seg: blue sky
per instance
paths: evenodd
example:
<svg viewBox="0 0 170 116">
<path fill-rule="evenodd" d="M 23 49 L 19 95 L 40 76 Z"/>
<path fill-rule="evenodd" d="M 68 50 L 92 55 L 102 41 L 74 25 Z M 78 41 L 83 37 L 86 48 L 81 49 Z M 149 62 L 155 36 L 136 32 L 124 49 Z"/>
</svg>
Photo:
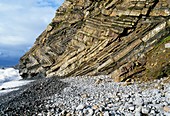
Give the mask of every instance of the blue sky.
<svg viewBox="0 0 170 116">
<path fill-rule="evenodd" d="M 33 44 L 35 40 L 47 26 L 51 21 L 55 14 L 56 9 L 65 1 L 63 0 L 0 0 L 0 65 L 5 64 L 4 62 L 7 60 L 3 60 L 7 58 L 12 61 L 15 59 L 19 59 Z M 9 61 L 5 63 L 8 65 Z M 15 63 L 18 61 L 14 60 L 16 61 Z"/>
</svg>

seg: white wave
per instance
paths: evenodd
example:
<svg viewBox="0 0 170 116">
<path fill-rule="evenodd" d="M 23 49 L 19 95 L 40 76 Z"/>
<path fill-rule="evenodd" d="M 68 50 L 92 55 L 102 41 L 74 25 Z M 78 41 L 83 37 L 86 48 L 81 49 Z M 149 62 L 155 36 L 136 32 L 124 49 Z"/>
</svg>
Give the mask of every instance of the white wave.
<svg viewBox="0 0 170 116">
<path fill-rule="evenodd" d="M 14 80 L 19 80 L 23 78 L 19 75 L 19 71 L 13 68 L 7 68 L 5 69 L 0 69 L 0 85 L 5 82 L 13 81 Z"/>
<path fill-rule="evenodd" d="M 17 87 L 25 85 L 29 83 L 30 82 L 32 81 L 28 81 L 24 80 L 26 81 L 22 80 L 23 81 L 18 80 L 20 81 L 12 81 L 3 83 L 0 87 L 0 90 L 4 89 L 17 88 Z"/>
<path fill-rule="evenodd" d="M 4 69 L 0 69 L 0 96 L 12 91 L 15 91 L 19 89 L 19 87 L 27 84 L 30 82 L 33 82 L 30 80 L 28 81 L 24 80 L 20 80 L 23 78 L 19 75 L 19 71 L 13 68 L 8 68 Z"/>
</svg>

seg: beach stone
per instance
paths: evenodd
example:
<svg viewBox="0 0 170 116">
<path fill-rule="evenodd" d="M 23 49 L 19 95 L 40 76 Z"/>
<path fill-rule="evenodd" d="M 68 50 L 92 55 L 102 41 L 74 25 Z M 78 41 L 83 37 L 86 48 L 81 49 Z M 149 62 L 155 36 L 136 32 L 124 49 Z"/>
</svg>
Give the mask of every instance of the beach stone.
<svg viewBox="0 0 170 116">
<path fill-rule="evenodd" d="M 134 102 L 133 98 L 131 98 L 127 101 L 131 104 Z"/>
<path fill-rule="evenodd" d="M 130 105 L 129 110 L 134 111 L 135 110 L 135 106 L 131 106 Z"/>
<path fill-rule="evenodd" d="M 165 112 L 164 114 L 165 116 L 169 116 L 170 114 L 169 112 Z"/>
<path fill-rule="evenodd" d="M 98 105 L 94 105 L 93 107 L 92 105 L 92 109 L 96 110 L 97 109 L 100 107 Z"/>
<path fill-rule="evenodd" d="M 89 96 L 89 95 L 85 93 L 86 94 L 82 94 L 81 97 L 84 98 L 88 98 Z"/>
<path fill-rule="evenodd" d="M 155 110 L 151 110 L 150 114 L 151 112 L 151 114 L 155 114 Z"/>
<path fill-rule="evenodd" d="M 98 84 L 102 82 L 102 79 L 97 79 L 95 83 L 96 84 Z"/>
<path fill-rule="evenodd" d="M 51 116 L 52 114 L 53 113 L 49 112 L 48 111 L 47 116 Z"/>
<path fill-rule="evenodd" d="M 92 116 L 94 112 L 93 113 L 93 109 L 89 109 L 88 112 L 88 116 Z"/>
<path fill-rule="evenodd" d="M 118 97 L 116 97 L 115 100 L 118 101 L 121 99 Z"/>
<path fill-rule="evenodd" d="M 151 82 L 138 84 L 135 83 L 128 86 L 122 86 L 121 83 L 115 83 L 109 76 L 105 75 L 106 76 L 96 76 L 92 78 L 87 76 L 75 77 L 66 78 L 59 81 L 56 80 L 50 81 L 52 83 L 48 83 L 49 79 L 44 79 L 43 81 L 39 80 L 40 84 L 39 85 L 37 80 L 36 84 L 30 85 L 31 87 L 27 89 L 26 88 L 22 91 L 16 92 L 17 98 L 11 97 L 16 95 L 14 94 L 10 95 L 10 94 L 4 97 L 0 97 L 0 115 L 4 116 L 3 109 L 6 109 L 6 113 L 9 114 L 11 113 L 15 115 L 15 111 L 19 112 L 23 111 L 27 112 L 31 115 L 42 113 L 43 115 L 47 115 L 48 112 L 50 112 L 52 116 L 54 115 L 59 116 L 65 116 L 70 112 L 72 116 L 96 116 L 103 116 L 107 111 L 109 114 L 109 116 L 115 115 L 120 116 L 125 115 L 139 116 L 148 115 L 154 116 L 158 115 L 159 116 L 168 115 L 169 111 L 166 111 L 166 107 L 169 107 L 169 100 L 163 95 L 168 91 L 169 83 L 164 83 L 164 88 L 158 91 L 154 90 L 155 82 L 149 83 Z M 63 86 L 71 90 L 66 92 L 65 93 L 64 88 L 59 91 L 54 91 L 55 94 L 51 94 L 51 95 L 45 98 L 41 96 L 48 94 L 47 93 L 43 94 L 39 90 L 35 91 L 32 87 L 36 88 L 42 84 L 47 86 L 48 84 L 52 88 L 57 86 L 57 84 L 64 84 L 66 81 L 68 86 Z M 146 104 L 139 105 L 135 105 L 134 101 L 139 98 L 146 102 Z M 97 85 L 94 83 L 96 79 L 101 78 L 106 81 Z M 87 93 L 90 97 L 82 99 L 81 94 Z M 110 98 L 109 93 L 119 98 L 119 102 L 113 99 L 116 97 Z M 123 95 L 130 93 L 130 95 L 128 98 L 132 100 L 130 103 L 128 99 L 127 101 L 127 97 L 120 96 Z M 81 105 L 85 105 L 79 110 L 75 109 Z M 13 104 L 18 107 L 12 107 L 14 110 L 9 111 Z M 9 97 L 9 101 L 4 104 L 5 99 Z M 145 96 L 141 95 L 142 91 L 145 91 Z M 27 104 L 30 106 L 26 106 L 28 110 L 25 110 L 25 106 L 23 106 Z M 158 96 L 155 94 L 161 94 L 162 97 Z M 143 90 L 144 85 L 148 87 Z M 32 101 L 27 101 L 29 97 Z M 37 101 L 40 100 L 46 99 L 44 101 Z M 48 91 L 47 87 L 44 91 Z M 50 89 L 49 94 L 52 90 L 54 89 Z M 37 104 L 33 101 L 39 102 Z M 57 87 L 63 87 L 60 85 Z M 27 98 L 24 96 L 27 95 Z M 110 80 L 109 82 L 106 80 Z M 10 106 L 8 105 L 10 102 Z M 59 89 L 57 88 L 54 90 Z M 46 105 L 48 108 L 47 110 Z M 160 84 L 162 80 L 161 79 Z M 30 112 L 27 111 L 30 110 Z"/>
<path fill-rule="evenodd" d="M 143 114 L 141 113 L 142 107 L 140 106 L 136 108 L 135 111 L 135 116 L 141 116 Z"/>
<path fill-rule="evenodd" d="M 88 109 L 83 109 L 83 113 L 86 114 L 88 113 Z"/>
<path fill-rule="evenodd" d="M 150 112 L 150 108 L 146 107 L 142 107 L 142 110 L 141 110 L 143 114 L 148 114 Z"/>
<path fill-rule="evenodd" d="M 134 114 L 130 113 L 127 112 L 123 114 L 126 116 L 132 116 Z"/>
<path fill-rule="evenodd" d="M 170 43 L 166 43 L 165 46 L 165 48 L 170 48 Z"/>
<path fill-rule="evenodd" d="M 107 107 L 111 108 L 112 107 L 115 105 L 111 103 L 106 105 L 108 106 Z"/>
<path fill-rule="evenodd" d="M 66 114 L 66 111 L 64 110 L 59 114 L 64 115 Z"/>
<path fill-rule="evenodd" d="M 101 112 L 105 110 L 105 107 L 101 106 L 99 107 L 99 111 L 101 111 Z"/>
<path fill-rule="evenodd" d="M 70 112 L 65 115 L 67 116 L 72 116 Z"/>
<path fill-rule="evenodd" d="M 170 106 L 164 106 L 163 109 L 165 112 L 170 112 Z"/>
<path fill-rule="evenodd" d="M 163 107 L 164 106 L 168 106 L 168 104 L 165 100 L 164 102 L 162 102 Z"/>
<path fill-rule="evenodd" d="M 5 88 L 1 88 L 0 90 L 5 90 Z"/>
<path fill-rule="evenodd" d="M 134 102 L 135 105 L 142 106 L 144 103 L 143 99 L 140 97 L 135 98 L 136 100 Z"/>
<path fill-rule="evenodd" d="M 105 112 L 104 112 L 103 116 L 109 116 L 109 112 L 107 111 Z"/>
<path fill-rule="evenodd" d="M 79 104 L 76 109 L 77 110 L 83 110 L 85 107 L 85 105 L 83 104 Z"/>
<path fill-rule="evenodd" d="M 80 116 L 83 116 L 83 112 L 82 111 L 78 111 L 78 113 L 76 113 Z"/>
<path fill-rule="evenodd" d="M 139 112 L 135 112 L 135 116 L 141 116 L 143 115 Z"/>
<path fill-rule="evenodd" d="M 161 102 L 158 100 L 152 100 L 152 103 L 155 104 L 159 104 Z"/>
<path fill-rule="evenodd" d="M 170 98 L 170 91 L 165 93 L 165 97 Z"/>
<path fill-rule="evenodd" d="M 131 93 L 127 94 L 122 95 L 123 98 L 127 98 L 130 97 Z"/>
<path fill-rule="evenodd" d="M 39 113 L 38 116 L 43 116 L 43 114 L 41 113 Z"/>
</svg>

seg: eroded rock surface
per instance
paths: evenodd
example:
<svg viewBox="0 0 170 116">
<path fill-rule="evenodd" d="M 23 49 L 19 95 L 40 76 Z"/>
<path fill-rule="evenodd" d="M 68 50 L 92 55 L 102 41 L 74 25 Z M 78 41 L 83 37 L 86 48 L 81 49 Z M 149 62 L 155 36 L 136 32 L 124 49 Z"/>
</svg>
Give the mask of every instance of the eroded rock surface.
<svg viewBox="0 0 170 116">
<path fill-rule="evenodd" d="M 56 15 L 51 23 L 48 25 L 46 30 L 39 36 L 31 49 L 20 59 L 20 74 L 26 78 L 33 77 L 39 74 L 49 77 L 54 76 L 64 76 L 96 75 L 111 75 L 117 81 L 125 81 L 133 78 L 137 79 L 147 75 L 146 73 L 147 67 L 146 65 L 149 57 L 147 55 L 166 37 L 170 34 L 170 0 L 97 0 L 96 1 L 90 0 L 65 0 L 62 6 L 57 10 Z M 169 65 L 168 61 L 165 65 Z"/>
</svg>

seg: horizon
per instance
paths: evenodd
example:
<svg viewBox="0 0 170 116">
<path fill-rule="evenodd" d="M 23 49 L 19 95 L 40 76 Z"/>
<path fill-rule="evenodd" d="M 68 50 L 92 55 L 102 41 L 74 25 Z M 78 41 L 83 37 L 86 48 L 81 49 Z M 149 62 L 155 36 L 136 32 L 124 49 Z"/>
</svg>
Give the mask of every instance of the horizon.
<svg viewBox="0 0 170 116">
<path fill-rule="evenodd" d="M 11 0 L 5 1 L 7 0 L 1 0 L 0 3 L 0 14 L 1 12 L 0 24 L 0 67 L 5 67 L 14 66 L 18 64 L 19 62 L 20 57 L 21 57 L 31 48 L 35 41 L 38 36 L 45 30 L 47 26 L 51 21 L 54 16 L 57 9 L 64 1 L 65 0 L 59 0 L 61 1 L 55 0 L 31 0 L 27 1 L 19 0 L 14 0 L 16 1 Z"/>
</svg>

